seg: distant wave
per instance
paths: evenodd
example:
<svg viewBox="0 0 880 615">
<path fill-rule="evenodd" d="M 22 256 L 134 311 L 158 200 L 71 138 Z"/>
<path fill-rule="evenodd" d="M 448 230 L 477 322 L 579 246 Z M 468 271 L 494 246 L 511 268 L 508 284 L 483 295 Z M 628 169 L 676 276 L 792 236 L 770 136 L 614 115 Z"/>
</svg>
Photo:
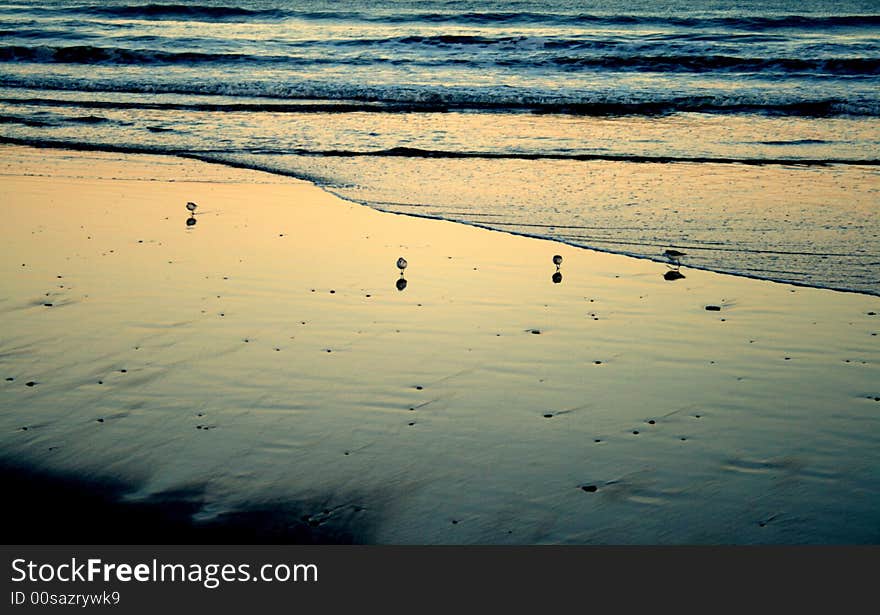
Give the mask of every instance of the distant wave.
<svg viewBox="0 0 880 615">
<path fill-rule="evenodd" d="M 662 163 L 721 164 L 822 166 L 839 165 L 880 166 L 880 159 L 855 159 L 833 158 L 816 159 L 800 158 L 740 158 L 697 156 L 633 155 L 625 154 L 526 152 L 430 150 L 406 147 L 396 147 L 382 150 L 319 150 L 297 149 L 272 150 L 268 149 L 252 149 L 242 153 L 257 155 L 278 155 L 320 157 L 396 157 L 462 159 L 562 160 L 571 161 L 614 161 L 636 163 Z M 55 147 L 91 151 L 95 150 L 131 153 L 148 153 L 180 155 L 195 157 L 221 153 L 237 153 L 226 148 L 219 150 L 208 149 L 141 147 L 47 139 L 28 139 L 0 136 L 0 143 L 4 143 L 37 147 Z"/>
<path fill-rule="evenodd" d="M 149 65 L 160 64 L 229 64 L 242 63 L 256 67 L 263 65 L 289 65 L 297 67 L 309 65 L 380 65 L 384 63 L 423 66 L 466 65 L 473 68 L 492 66 L 507 66 L 527 69 L 549 66 L 564 68 L 619 71 L 668 72 L 729 72 L 814 73 L 840 75 L 871 76 L 880 74 L 880 58 L 757 58 L 716 55 L 671 55 L 649 56 L 640 55 L 572 56 L 507 57 L 503 55 L 458 57 L 436 59 L 424 58 L 416 60 L 392 57 L 337 57 L 321 55 L 306 56 L 254 55 L 235 53 L 176 52 L 150 49 L 136 49 L 82 45 L 72 46 L 13 46 L 0 46 L 0 62 Z"/>
<path fill-rule="evenodd" d="M 849 28 L 872 27 L 880 24 L 880 15 L 855 15 L 821 16 L 787 15 L 764 17 L 687 17 L 577 14 L 546 12 L 436 12 L 402 11 L 372 13 L 340 10 L 312 11 L 276 9 L 255 9 L 232 6 L 221 6 L 190 4 L 148 4 L 144 5 L 93 6 L 33 9 L 58 14 L 79 14 L 114 18 L 160 20 L 223 21 L 271 20 L 293 19 L 330 21 L 352 21 L 390 23 L 443 23 L 481 25 L 504 24 L 601 25 L 666 25 L 701 28 L 722 27 L 736 29 L 759 30 L 790 28 L 805 29 L 843 27 Z"/>
</svg>

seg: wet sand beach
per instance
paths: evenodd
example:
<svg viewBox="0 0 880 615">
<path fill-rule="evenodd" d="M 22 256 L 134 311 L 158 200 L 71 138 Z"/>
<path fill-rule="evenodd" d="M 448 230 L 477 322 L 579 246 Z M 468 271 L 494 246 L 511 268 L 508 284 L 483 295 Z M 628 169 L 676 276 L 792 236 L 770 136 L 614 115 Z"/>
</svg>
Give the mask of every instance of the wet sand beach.
<svg viewBox="0 0 880 615">
<path fill-rule="evenodd" d="M 0 189 L 4 218 L 0 234 L 0 452 L 4 492 L 17 517 L 3 528 L 6 542 L 137 542 L 143 537 L 184 542 L 349 542 L 391 544 L 637 544 L 880 543 L 880 297 L 767 282 L 692 269 L 641 260 L 447 222 L 383 213 L 339 199 L 304 181 L 169 157 L 6 147 L 0 148 Z"/>
</svg>

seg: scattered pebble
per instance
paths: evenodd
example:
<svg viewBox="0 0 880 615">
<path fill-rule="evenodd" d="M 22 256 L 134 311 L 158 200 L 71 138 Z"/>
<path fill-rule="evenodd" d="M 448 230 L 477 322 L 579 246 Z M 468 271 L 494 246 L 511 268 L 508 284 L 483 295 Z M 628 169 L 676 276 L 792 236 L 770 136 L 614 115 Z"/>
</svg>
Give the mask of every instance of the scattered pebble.
<svg viewBox="0 0 880 615">
<path fill-rule="evenodd" d="M 640 432 L 637 430 L 633 430 L 632 434 L 634 435 L 638 435 Z"/>
<path fill-rule="evenodd" d="M 542 415 L 544 416 L 542 417 L 547 418 L 552 418 L 554 415 L 551 413 L 546 413 Z"/>
<path fill-rule="evenodd" d="M 586 485 L 581 487 L 582 490 L 586 492 L 593 493 L 597 491 L 598 490 L 597 486 L 593 485 Z"/>
<path fill-rule="evenodd" d="M 536 335 L 541 334 L 541 331 L 537 329 L 533 329 L 529 332 Z"/>
<path fill-rule="evenodd" d="M 26 386 L 31 387 L 35 386 L 37 383 L 34 381 L 30 381 L 26 383 Z"/>
<path fill-rule="evenodd" d="M 104 418 L 99 418 L 95 420 L 99 423 L 103 423 L 104 422 Z"/>
<path fill-rule="evenodd" d="M 648 424 L 652 425 L 656 424 L 656 421 L 652 419 L 647 421 Z"/>
<path fill-rule="evenodd" d="M 423 390 L 423 386 L 419 385 L 416 385 L 415 388 L 417 390 Z"/>
<path fill-rule="evenodd" d="M 720 306 L 712 305 L 707 305 L 706 307 L 705 305 L 705 310 L 710 311 L 720 311 L 721 307 Z"/>
<path fill-rule="evenodd" d="M 5 380 L 9 382 L 14 381 L 14 377 L 7 377 Z"/>
</svg>

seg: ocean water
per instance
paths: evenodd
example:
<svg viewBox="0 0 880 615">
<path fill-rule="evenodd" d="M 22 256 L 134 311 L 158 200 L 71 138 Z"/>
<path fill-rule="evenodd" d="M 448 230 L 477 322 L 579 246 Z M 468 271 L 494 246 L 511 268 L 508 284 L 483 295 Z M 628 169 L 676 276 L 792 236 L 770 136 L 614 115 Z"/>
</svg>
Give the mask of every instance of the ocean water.
<svg viewBox="0 0 880 615">
<path fill-rule="evenodd" d="M 456 0 L 335 2 L 310 0 L 136 2 L 132 0 L 0 3 L 0 142 L 166 153 L 304 177 L 343 197 L 381 210 L 441 218 L 657 260 L 671 246 L 686 252 L 684 266 L 880 295 L 880 4 L 877 0 L 615 1 Z"/>
</svg>

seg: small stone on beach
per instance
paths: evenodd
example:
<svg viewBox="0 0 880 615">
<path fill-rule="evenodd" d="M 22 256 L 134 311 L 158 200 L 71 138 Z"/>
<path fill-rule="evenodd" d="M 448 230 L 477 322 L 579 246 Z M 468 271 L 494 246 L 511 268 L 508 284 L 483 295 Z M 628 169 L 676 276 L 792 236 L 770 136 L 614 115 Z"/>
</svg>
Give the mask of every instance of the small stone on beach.
<svg viewBox="0 0 880 615">
<path fill-rule="evenodd" d="M 593 485 L 586 485 L 581 487 L 582 490 L 586 492 L 592 493 L 597 491 L 597 486 Z"/>
<path fill-rule="evenodd" d="M 705 310 L 710 311 L 720 311 L 721 307 L 720 306 L 712 305 L 707 305 L 706 307 L 705 305 Z"/>
</svg>

